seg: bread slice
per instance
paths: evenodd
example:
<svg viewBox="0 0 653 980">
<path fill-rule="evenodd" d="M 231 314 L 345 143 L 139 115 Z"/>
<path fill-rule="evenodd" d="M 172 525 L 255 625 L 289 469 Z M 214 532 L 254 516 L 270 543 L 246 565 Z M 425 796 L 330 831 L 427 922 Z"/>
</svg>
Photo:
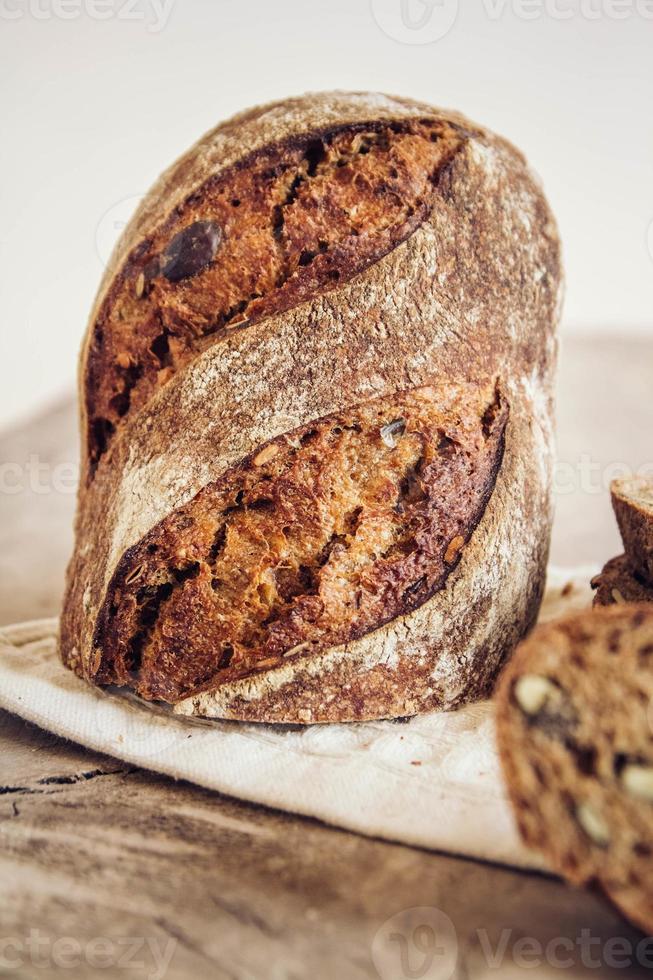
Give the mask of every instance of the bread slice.
<svg viewBox="0 0 653 980">
<path fill-rule="evenodd" d="M 639 477 L 631 477 L 613 481 L 611 488 L 612 503 L 619 527 L 628 561 L 637 575 L 653 587 L 653 480 Z"/>
<path fill-rule="evenodd" d="M 606 564 L 601 573 L 593 578 L 591 584 L 596 593 L 594 600 L 594 606 L 608 606 L 616 604 L 632 603 L 653 602 L 653 587 L 643 581 L 634 573 L 626 554 L 612 559 Z"/>
<path fill-rule="evenodd" d="M 645 605 L 624 604 L 572 616 L 539 628 L 521 645 L 501 680 L 497 694 L 498 736 L 502 764 L 519 829 L 527 844 L 544 853 L 553 869 L 575 884 L 598 884 L 631 921 L 647 931 L 653 931 L 653 608 Z"/>
</svg>

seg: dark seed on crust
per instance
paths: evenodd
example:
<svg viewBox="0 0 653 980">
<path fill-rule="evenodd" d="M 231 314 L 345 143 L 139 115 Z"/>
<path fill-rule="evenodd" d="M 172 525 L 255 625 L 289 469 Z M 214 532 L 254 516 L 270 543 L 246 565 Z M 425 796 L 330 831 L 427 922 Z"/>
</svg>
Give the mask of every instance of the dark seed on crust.
<svg viewBox="0 0 653 980">
<path fill-rule="evenodd" d="M 197 275 L 213 261 L 219 246 L 222 236 L 221 228 L 214 221 L 198 221 L 190 225 L 174 236 L 161 258 L 161 273 L 171 282 L 178 282 Z"/>
</svg>

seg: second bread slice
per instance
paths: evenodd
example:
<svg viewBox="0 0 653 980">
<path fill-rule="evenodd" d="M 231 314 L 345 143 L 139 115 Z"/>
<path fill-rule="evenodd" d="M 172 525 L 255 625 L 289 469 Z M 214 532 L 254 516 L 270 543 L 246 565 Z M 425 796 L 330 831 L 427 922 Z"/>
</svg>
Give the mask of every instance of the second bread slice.
<svg viewBox="0 0 653 980">
<path fill-rule="evenodd" d="M 627 558 L 634 572 L 648 583 L 653 585 L 653 480 L 637 477 L 632 477 L 613 481 L 611 486 L 612 502 L 622 538 Z"/>
<path fill-rule="evenodd" d="M 520 648 L 503 676 L 498 693 L 498 737 L 503 768 L 520 832 L 528 845 L 544 853 L 553 869 L 575 884 L 598 884 L 630 920 L 649 932 L 653 926 L 653 608 L 643 605 L 621 605 L 575 615 L 539 628 Z"/>
</svg>

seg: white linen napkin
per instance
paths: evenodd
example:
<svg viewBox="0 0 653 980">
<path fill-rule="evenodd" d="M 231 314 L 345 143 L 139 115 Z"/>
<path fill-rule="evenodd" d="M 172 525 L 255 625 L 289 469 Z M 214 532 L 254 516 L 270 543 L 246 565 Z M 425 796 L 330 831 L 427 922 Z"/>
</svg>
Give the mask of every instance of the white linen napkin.
<svg viewBox="0 0 653 980">
<path fill-rule="evenodd" d="M 99 690 L 78 679 L 58 661 L 55 646 L 57 620 L 42 620 L 0 629 L 0 706 L 49 731 L 129 763 L 203 786 L 244 800 L 311 817 L 366 835 L 514 866 L 543 868 L 540 858 L 520 842 L 504 789 L 495 744 L 493 705 L 489 701 L 452 712 L 433 713 L 402 722 L 320 725 L 304 728 L 184 719 L 121 692 Z M 550 570 L 541 622 L 589 604 L 592 569 Z"/>
</svg>

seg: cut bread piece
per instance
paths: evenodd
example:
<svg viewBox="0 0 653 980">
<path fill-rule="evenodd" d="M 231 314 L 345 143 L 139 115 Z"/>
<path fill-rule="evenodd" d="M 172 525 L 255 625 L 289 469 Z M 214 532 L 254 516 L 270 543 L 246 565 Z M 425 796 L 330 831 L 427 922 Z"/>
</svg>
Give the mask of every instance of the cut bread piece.
<svg viewBox="0 0 653 980">
<path fill-rule="evenodd" d="M 635 573 L 642 579 L 653 587 L 653 480 L 639 477 L 632 477 L 613 481 L 611 488 L 612 502 L 622 538 L 627 559 Z"/>
<path fill-rule="evenodd" d="M 630 603 L 653 602 L 653 589 L 634 572 L 626 555 L 622 555 L 609 561 L 599 575 L 595 576 L 591 581 L 592 588 L 596 590 L 594 601 L 594 606 L 608 606 L 618 604 Z"/>
<path fill-rule="evenodd" d="M 498 737 L 503 769 L 520 832 L 527 844 L 545 854 L 553 870 L 576 884 L 598 884 L 628 918 L 643 929 L 653 932 L 653 607 L 627 604 L 575 615 L 539 628 L 522 644 L 501 679 L 497 695 Z"/>
</svg>

